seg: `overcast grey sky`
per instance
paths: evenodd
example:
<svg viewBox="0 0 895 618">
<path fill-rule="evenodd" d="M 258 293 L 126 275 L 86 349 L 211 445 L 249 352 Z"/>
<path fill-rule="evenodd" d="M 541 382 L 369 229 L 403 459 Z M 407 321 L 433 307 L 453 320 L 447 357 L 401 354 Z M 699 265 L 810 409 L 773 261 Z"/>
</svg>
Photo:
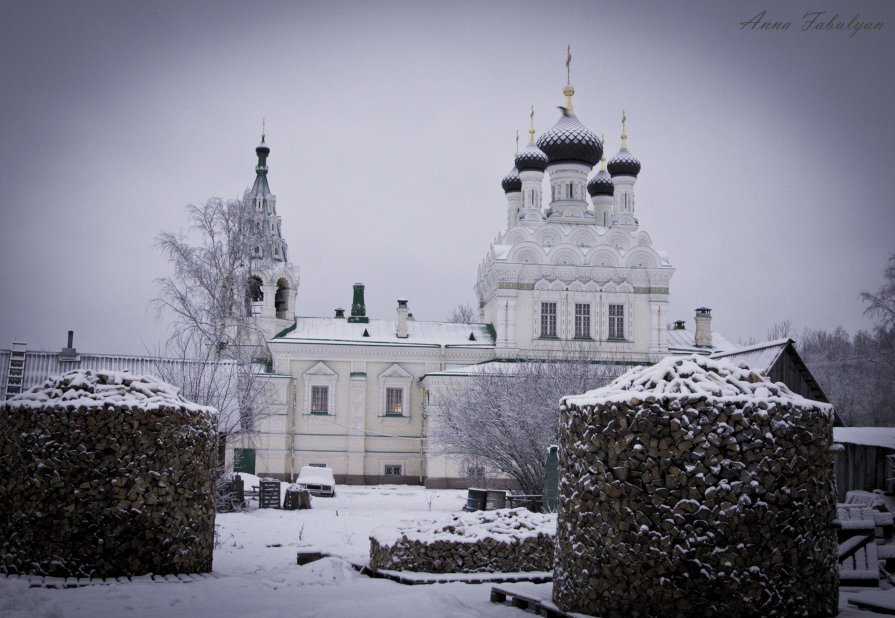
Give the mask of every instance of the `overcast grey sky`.
<svg viewBox="0 0 895 618">
<path fill-rule="evenodd" d="M 149 304 L 167 264 L 153 247 L 158 232 L 186 227 L 184 205 L 216 196 L 235 197 L 251 184 L 262 117 L 267 117 L 271 190 L 276 194 L 293 263 L 301 267 L 298 313 L 330 316 L 333 307 L 349 305 L 353 282 L 366 282 L 369 315 L 392 318 L 397 297 L 407 297 L 417 319 L 442 320 L 457 302 L 473 303 L 476 269 L 505 220 L 506 202 L 498 181 L 512 166 L 515 130 L 525 136 L 531 104 L 539 134 L 555 123 L 565 81 L 565 45 L 572 45 L 576 112 L 587 127 L 605 136 L 609 157 L 618 149 L 621 109 L 627 110 L 630 149 L 643 162 L 635 193 L 640 223 L 677 269 L 671 284 L 671 318 L 691 320 L 695 306 L 712 307 L 715 327 L 732 339 L 763 335 L 768 325 L 788 317 L 798 326 L 868 328 L 858 293 L 879 287 L 895 230 L 895 121 L 895 2 L 355 2 L 0 2 L 0 179 L 3 222 L 0 228 L 0 348 L 19 335 L 33 348 L 58 349 L 71 328 L 80 351 L 141 353 L 165 334 Z M 806 11 L 883 23 L 882 29 L 857 33 L 801 29 Z M 767 21 L 791 21 L 789 30 L 762 31 L 739 27 L 764 8 Z"/>
</svg>

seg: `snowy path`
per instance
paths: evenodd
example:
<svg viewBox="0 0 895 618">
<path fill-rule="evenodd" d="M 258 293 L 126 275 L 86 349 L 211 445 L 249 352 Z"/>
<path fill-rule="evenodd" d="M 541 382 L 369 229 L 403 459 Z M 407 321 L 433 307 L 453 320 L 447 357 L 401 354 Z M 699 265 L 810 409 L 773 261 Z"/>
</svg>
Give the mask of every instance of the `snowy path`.
<svg viewBox="0 0 895 618">
<path fill-rule="evenodd" d="M 221 546 L 214 552 L 214 578 L 185 584 L 139 581 L 61 590 L 27 587 L 27 582 L 0 577 L 0 618 L 91 618 L 112 617 L 139 618 L 219 618 L 235 617 L 282 618 L 288 616 L 331 618 L 388 618 L 532 616 L 520 610 L 489 603 L 490 585 L 461 583 L 409 586 L 359 575 L 343 559 L 365 559 L 369 549 L 369 531 L 421 518 L 446 518 L 463 507 L 466 492 L 398 486 L 356 487 L 339 486 L 336 498 L 314 498 L 311 511 L 260 510 L 219 515 Z M 296 566 L 296 550 L 308 544 L 333 556 L 304 566 Z M 875 615 L 846 607 L 846 597 L 854 594 L 843 590 L 840 604 L 843 617 L 867 617 Z M 895 590 L 884 593 L 895 599 Z"/>
</svg>

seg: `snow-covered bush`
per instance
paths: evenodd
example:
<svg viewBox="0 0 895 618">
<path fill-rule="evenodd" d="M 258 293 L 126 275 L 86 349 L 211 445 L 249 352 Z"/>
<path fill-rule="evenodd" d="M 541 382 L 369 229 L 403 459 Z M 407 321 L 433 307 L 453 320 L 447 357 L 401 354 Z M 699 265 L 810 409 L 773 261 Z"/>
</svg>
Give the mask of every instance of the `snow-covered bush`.
<svg viewBox="0 0 895 618">
<path fill-rule="evenodd" d="M 433 573 L 548 571 L 552 569 L 556 523 L 556 515 L 543 515 L 519 508 L 456 514 L 447 522 L 419 522 L 407 527 L 375 531 L 371 537 L 370 566 L 375 569 L 404 570 Z"/>
<path fill-rule="evenodd" d="M 0 572 L 63 576 L 111 577 L 127 575 L 207 572 L 211 570 L 214 523 L 214 486 L 217 440 L 215 410 L 185 401 L 175 388 L 156 379 L 123 372 L 82 370 L 55 377 L 0 404 L 0 457 L 5 471 L 0 493 Z"/>
<path fill-rule="evenodd" d="M 746 369 L 701 357 L 668 358 L 651 367 L 632 370 L 602 389 L 563 399 L 560 432 L 561 455 L 556 567 L 554 573 L 554 602 L 564 610 L 603 616 L 654 615 L 670 616 L 835 615 L 838 601 L 837 538 L 831 524 L 835 516 L 831 406 L 800 397 Z"/>
</svg>

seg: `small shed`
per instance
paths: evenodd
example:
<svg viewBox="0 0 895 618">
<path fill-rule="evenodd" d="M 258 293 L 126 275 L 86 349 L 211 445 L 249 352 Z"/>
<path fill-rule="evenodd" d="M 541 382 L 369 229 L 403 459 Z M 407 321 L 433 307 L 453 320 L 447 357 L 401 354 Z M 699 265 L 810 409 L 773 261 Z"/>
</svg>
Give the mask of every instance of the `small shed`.
<svg viewBox="0 0 895 618">
<path fill-rule="evenodd" d="M 844 501 L 847 492 L 853 490 L 867 490 L 881 489 L 895 494 L 895 427 L 834 427 L 834 442 L 843 447 L 837 452 L 835 461 L 837 484 L 837 493 L 839 501 Z"/>
<path fill-rule="evenodd" d="M 783 338 L 730 351 L 713 353 L 710 358 L 721 359 L 737 364 L 743 364 L 750 369 L 764 374 L 773 382 L 780 382 L 786 385 L 792 392 L 808 399 L 825 403 L 831 403 L 825 393 L 796 349 L 794 340 L 790 338 Z M 840 427 L 844 424 L 834 410 L 834 426 Z"/>
</svg>

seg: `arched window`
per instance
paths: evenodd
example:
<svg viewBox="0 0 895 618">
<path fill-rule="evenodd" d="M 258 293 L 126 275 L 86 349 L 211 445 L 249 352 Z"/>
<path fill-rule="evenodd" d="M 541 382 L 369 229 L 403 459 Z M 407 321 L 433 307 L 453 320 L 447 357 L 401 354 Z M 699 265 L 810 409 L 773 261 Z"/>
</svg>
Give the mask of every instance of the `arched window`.
<svg viewBox="0 0 895 618">
<path fill-rule="evenodd" d="M 253 275 L 248 278 L 246 285 L 245 301 L 246 307 L 246 315 L 252 316 L 257 312 L 253 309 L 263 302 L 262 280 L 258 275 Z"/>
<path fill-rule="evenodd" d="M 289 286 L 288 281 L 284 278 L 280 278 L 277 282 L 277 288 L 275 298 L 275 306 L 277 318 L 286 319 L 289 309 L 288 304 Z"/>
</svg>

